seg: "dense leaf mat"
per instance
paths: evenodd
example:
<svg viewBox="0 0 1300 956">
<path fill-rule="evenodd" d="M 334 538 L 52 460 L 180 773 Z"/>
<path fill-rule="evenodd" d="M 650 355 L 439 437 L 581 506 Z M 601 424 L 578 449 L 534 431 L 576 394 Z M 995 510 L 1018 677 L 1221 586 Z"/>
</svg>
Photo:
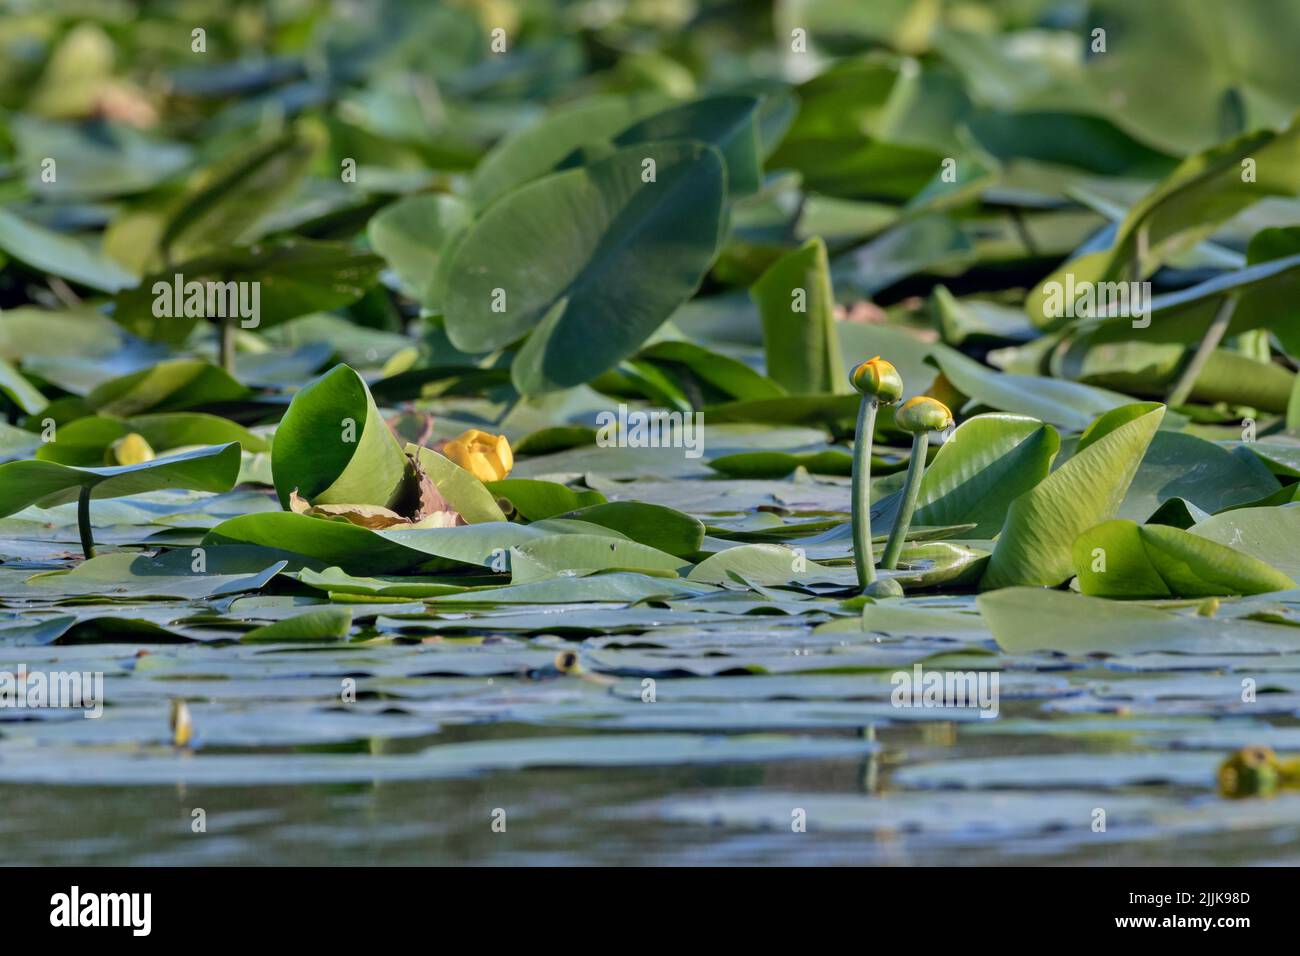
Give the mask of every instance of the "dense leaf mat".
<svg viewBox="0 0 1300 956">
<path fill-rule="evenodd" d="M 964 3 L 807 0 L 624 4 L 519 0 L 251 3 L 178 6 L 29 5 L 0 24 L 0 821 L 7 861 L 50 862 L 1293 863 L 1298 795 L 1229 801 L 1215 777 L 1225 754 L 1250 745 L 1300 753 L 1300 77 L 1297 8 L 1271 0 Z M 100 717 L 17 695 L 35 673 L 103 676 Z M 854 434 L 861 403 L 850 369 L 896 370 L 870 436 Z M 868 599 L 854 561 L 880 560 L 899 515 L 912 517 L 899 556 Z M 850 477 L 866 470 L 873 554 L 854 554 Z M 977 699 L 899 695 L 929 675 L 970 680 Z M 943 413 L 918 442 L 886 398 Z"/>
</svg>

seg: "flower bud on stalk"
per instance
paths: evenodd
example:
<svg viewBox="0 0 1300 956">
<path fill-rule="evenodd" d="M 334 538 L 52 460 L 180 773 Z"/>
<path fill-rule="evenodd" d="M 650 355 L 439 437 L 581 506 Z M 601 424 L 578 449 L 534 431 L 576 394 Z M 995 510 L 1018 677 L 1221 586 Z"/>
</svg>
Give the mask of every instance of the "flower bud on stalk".
<svg viewBox="0 0 1300 956">
<path fill-rule="evenodd" d="M 952 412 L 943 403 L 927 396 L 916 396 L 904 403 L 895 413 L 895 421 L 899 428 L 913 435 L 912 451 L 895 523 L 882 556 L 881 568 L 890 570 L 895 569 L 913 516 L 924 471 L 931 433 L 944 430 L 953 424 Z"/>
<path fill-rule="evenodd" d="M 902 593 L 895 582 L 876 582 L 870 519 L 870 473 L 872 446 L 876 415 L 880 404 L 894 404 L 902 397 L 903 382 L 894 366 L 877 356 L 853 368 L 851 381 L 855 389 L 863 396 L 857 421 L 853 455 L 851 499 L 853 541 L 858 583 L 865 593 L 873 593 L 877 596 Z"/>
</svg>

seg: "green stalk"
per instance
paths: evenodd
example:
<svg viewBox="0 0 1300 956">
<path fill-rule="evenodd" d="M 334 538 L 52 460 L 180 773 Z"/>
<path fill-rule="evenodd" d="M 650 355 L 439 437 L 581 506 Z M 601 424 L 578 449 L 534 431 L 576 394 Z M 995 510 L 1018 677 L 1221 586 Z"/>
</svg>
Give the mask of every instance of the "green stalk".
<svg viewBox="0 0 1300 956">
<path fill-rule="evenodd" d="M 921 431 L 914 434 L 911 457 L 901 495 L 900 507 L 882 557 L 881 568 L 887 570 L 895 570 L 915 509 L 924 472 L 929 443 L 929 431 Z"/>
<path fill-rule="evenodd" d="M 864 590 L 876 580 L 870 517 L 870 473 L 874 426 L 879 405 L 878 399 L 870 396 L 864 396 L 860 405 L 853 456 L 851 495 L 853 545 L 859 586 Z"/>
<path fill-rule="evenodd" d="M 1143 279 L 1143 274 L 1148 251 L 1148 226 L 1144 223 L 1138 227 L 1131 256 L 1130 268 L 1132 281 L 1140 283 Z"/>
<path fill-rule="evenodd" d="M 90 519 L 90 502 L 92 486 L 84 485 L 80 492 L 78 506 L 78 525 L 84 559 L 94 558 L 95 553 L 92 530 Z"/>
<path fill-rule="evenodd" d="M 219 320 L 218 332 L 219 340 L 219 361 L 222 369 L 233 376 L 235 368 L 235 333 L 229 318 L 224 317 Z"/>
<path fill-rule="evenodd" d="M 1210 357 L 1220 344 L 1230 324 L 1238 296 L 1234 293 L 1228 295 L 1220 306 L 1209 328 L 1166 398 L 1166 405 L 1173 406 L 1185 404 L 1189 399 L 1197 378 L 1204 368 Z"/>
</svg>

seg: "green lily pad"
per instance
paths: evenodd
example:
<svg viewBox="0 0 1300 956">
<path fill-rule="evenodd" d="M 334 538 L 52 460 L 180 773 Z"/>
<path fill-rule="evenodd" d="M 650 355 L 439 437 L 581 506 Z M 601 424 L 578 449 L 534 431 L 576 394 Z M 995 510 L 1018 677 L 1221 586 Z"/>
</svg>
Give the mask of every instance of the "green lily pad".
<svg viewBox="0 0 1300 956">
<path fill-rule="evenodd" d="M 1081 534 L 1073 546 L 1074 565 L 1082 592 L 1093 596 L 1117 598 L 1198 597 L 1239 594 L 1255 594 L 1296 588 L 1295 582 L 1262 561 L 1189 532 L 1166 526 L 1143 527 L 1123 519 L 1105 522 Z"/>
<path fill-rule="evenodd" d="M 351 611 L 337 607 L 309 611 L 246 632 L 241 639 L 244 643 L 283 643 L 304 641 L 308 642 L 343 639 L 347 637 L 351 624 Z"/>
<path fill-rule="evenodd" d="M 201 491 L 222 492 L 232 489 L 239 469 L 240 451 L 236 443 L 206 447 L 137 464 L 106 467 L 74 467 L 50 461 L 17 461 L 0 465 L 0 517 L 10 515 L 31 505 L 47 508 L 77 500 L 83 488 L 88 488 L 92 499 L 110 498 L 169 488 L 188 488 Z"/>
</svg>

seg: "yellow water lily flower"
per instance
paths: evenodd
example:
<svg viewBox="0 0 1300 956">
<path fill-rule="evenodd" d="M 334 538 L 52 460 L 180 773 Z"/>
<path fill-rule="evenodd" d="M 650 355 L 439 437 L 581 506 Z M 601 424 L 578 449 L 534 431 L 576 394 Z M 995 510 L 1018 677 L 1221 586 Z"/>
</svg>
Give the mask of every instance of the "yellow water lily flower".
<svg viewBox="0 0 1300 956">
<path fill-rule="evenodd" d="M 494 435 L 475 429 L 469 429 L 443 447 L 442 452 L 446 457 L 484 482 L 497 481 L 505 478 L 514 466 L 513 454 L 508 441 L 504 435 Z"/>
<path fill-rule="evenodd" d="M 106 463 L 110 465 L 127 465 L 138 464 L 150 461 L 155 458 L 155 451 L 139 433 L 131 432 L 115 441 L 110 445 L 105 454 Z"/>
</svg>

